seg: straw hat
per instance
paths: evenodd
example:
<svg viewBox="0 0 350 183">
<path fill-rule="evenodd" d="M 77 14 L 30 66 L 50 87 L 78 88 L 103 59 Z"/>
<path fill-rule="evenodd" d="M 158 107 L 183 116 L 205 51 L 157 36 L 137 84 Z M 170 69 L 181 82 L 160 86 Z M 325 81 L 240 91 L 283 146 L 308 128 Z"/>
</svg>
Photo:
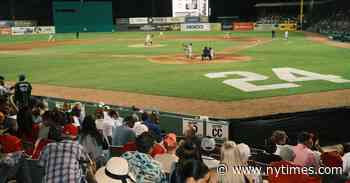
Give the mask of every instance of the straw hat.
<svg viewBox="0 0 350 183">
<path fill-rule="evenodd" d="M 105 167 L 101 167 L 95 174 L 95 178 L 98 183 L 134 183 L 135 181 L 135 176 L 129 172 L 128 162 L 124 159 L 119 157 L 115 157 L 110 159 L 107 163 Z"/>
</svg>

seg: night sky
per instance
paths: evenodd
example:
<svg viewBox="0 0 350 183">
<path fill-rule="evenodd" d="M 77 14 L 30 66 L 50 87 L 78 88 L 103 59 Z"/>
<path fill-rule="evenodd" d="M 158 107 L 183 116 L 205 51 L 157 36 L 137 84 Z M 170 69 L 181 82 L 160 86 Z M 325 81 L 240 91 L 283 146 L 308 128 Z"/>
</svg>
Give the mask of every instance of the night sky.
<svg viewBox="0 0 350 183">
<path fill-rule="evenodd" d="M 14 16 L 17 20 L 24 19 L 33 19 L 38 20 L 40 25 L 48 25 L 52 24 L 52 10 L 51 8 L 52 0 L 0 0 L 0 20 L 10 19 Z M 148 17 L 152 16 L 157 17 L 166 17 L 172 15 L 172 0 L 112 0 L 113 4 L 113 15 L 118 18 L 125 17 Z M 211 17 L 226 16 L 238 16 L 242 19 L 251 19 L 257 16 L 257 9 L 252 6 L 255 4 L 265 2 L 287 2 L 298 1 L 296 0 L 209 0 L 211 9 Z M 336 0 L 345 2 L 350 0 Z M 97 2 L 101 0 L 93 0 Z"/>
</svg>

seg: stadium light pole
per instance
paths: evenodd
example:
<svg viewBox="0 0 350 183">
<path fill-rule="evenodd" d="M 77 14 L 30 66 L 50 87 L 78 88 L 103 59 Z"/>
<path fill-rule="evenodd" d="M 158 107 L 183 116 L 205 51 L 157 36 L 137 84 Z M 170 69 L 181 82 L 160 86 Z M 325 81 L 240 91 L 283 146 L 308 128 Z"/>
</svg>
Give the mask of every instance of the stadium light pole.
<svg viewBox="0 0 350 183">
<path fill-rule="evenodd" d="M 304 6 L 304 0 L 301 0 L 300 5 L 300 28 L 302 32 L 303 28 L 303 18 L 304 14 L 303 16 Z"/>
</svg>

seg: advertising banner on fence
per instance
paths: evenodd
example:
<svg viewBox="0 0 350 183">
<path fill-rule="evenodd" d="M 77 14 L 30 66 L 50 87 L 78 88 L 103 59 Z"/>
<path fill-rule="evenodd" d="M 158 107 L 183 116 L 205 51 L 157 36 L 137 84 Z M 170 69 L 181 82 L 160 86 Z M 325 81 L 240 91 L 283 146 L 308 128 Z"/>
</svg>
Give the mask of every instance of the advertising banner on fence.
<svg viewBox="0 0 350 183">
<path fill-rule="evenodd" d="M 284 31 L 296 31 L 297 29 L 297 24 L 279 24 L 279 30 Z"/>
<path fill-rule="evenodd" d="M 257 31 L 269 31 L 276 30 L 278 29 L 278 25 L 276 24 L 256 24 L 254 30 Z"/>
<path fill-rule="evenodd" d="M 222 27 L 221 29 L 221 23 L 210 23 L 210 30 L 213 31 L 221 31 Z"/>
<path fill-rule="evenodd" d="M 191 16 L 193 17 L 187 16 L 189 17 L 185 17 L 185 23 L 200 23 L 200 17 L 198 17 L 194 16 L 196 17 Z"/>
<path fill-rule="evenodd" d="M 229 137 L 229 126 L 228 122 L 220 121 L 210 121 L 210 120 L 206 122 L 206 136 L 212 137 L 216 139 L 228 139 Z"/>
<path fill-rule="evenodd" d="M 128 25 L 129 23 L 129 18 L 117 18 L 116 20 L 116 24 L 119 25 Z"/>
<path fill-rule="evenodd" d="M 24 35 L 33 34 L 34 32 L 34 27 L 12 27 L 11 30 L 11 34 L 14 35 Z"/>
<path fill-rule="evenodd" d="M 8 21 L 4 20 L 6 21 L 0 21 L 0 28 L 4 28 L 13 27 L 15 25 L 14 22 L 15 21 Z"/>
<path fill-rule="evenodd" d="M 209 16 L 209 4 L 208 0 L 173 0 L 173 7 L 172 11 L 173 13 L 173 17 L 184 16 Z"/>
<path fill-rule="evenodd" d="M 203 23 L 208 23 L 209 21 L 209 17 L 207 16 L 200 16 L 200 22 Z"/>
<path fill-rule="evenodd" d="M 55 34 L 55 27 L 53 26 L 37 26 L 39 27 L 34 27 L 34 33 L 37 34 Z"/>
<path fill-rule="evenodd" d="M 144 25 L 140 27 L 140 30 L 143 31 L 152 31 L 156 30 L 156 27 L 152 25 L 146 24 L 148 25 Z"/>
<path fill-rule="evenodd" d="M 232 22 L 223 22 L 222 25 L 222 30 L 227 31 L 232 31 L 233 30 L 233 26 Z"/>
<path fill-rule="evenodd" d="M 15 27 L 33 27 L 37 25 L 37 21 L 31 20 L 16 20 L 14 21 Z"/>
<path fill-rule="evenodd" d="M 182 123 L 183 127 L 183 134 L 185 134 L 185 133 L 191 126 L 193 127 L 195 131 L 195 135 L 199 136 L 203 136 L 204 134 L 204 124 L 202 120 L 196 119 L 187 118 L 183 118 L 183 125 Z"/>
<path fill-rule="evenodd" d="M 247 31 L 254 30 L 254 23 L 248 22 L 234 22 L 233 25 L 233 30 L 238 31 Z"/>
<path fill-rule="evenodd" d="M 185 21 L 185 17 L 168 17 L 167 19 L 167 23 L 184 23 Z"/>
<path fill-rule="evenodd" d="M 181 24 L 181 31 L 210 31 L 210 24 L 208 23 L 198 23 L 194 24 Z"/>
<path fill-rule="evenodd" d="M 169 17 L 153 17 L 152 20 L 153 18 L 153 23 L 156 24 L 165 24 L 169 22 L 167 22 Z"/>
<path fill-rule="evenodd" d="M 11 35 L 11 28 L 9 27 L 7 28 L 0 28 L 0 35 Z"/>
<path fill-rule="evenodd" d="M 129 23 L 132 24 L 148 24 L 148 18 L 143 17 L 141 18 L 129 18 Z"/>
</svg>

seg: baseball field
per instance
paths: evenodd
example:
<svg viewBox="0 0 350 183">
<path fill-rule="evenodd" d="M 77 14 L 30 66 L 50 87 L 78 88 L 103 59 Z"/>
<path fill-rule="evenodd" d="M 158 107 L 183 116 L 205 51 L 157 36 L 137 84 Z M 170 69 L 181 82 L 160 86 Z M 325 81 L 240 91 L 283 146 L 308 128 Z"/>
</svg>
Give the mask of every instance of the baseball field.
<svg viewBox="0 0 350 183">
<path fill-rule="evenodd" d="M 165 32 L 161 38 L 158 32 L 154 32 L 153 43 L 152 47 L 144 47 L 145 32 L 117 32 L 115 33 L 81 33 L 79 39 L 75 39 L 75 34 L 55 34 L 55 42 L 48 42 L 48 35 L 14 36 L 0 36 L 0 74 L 10 81 L 15 81 L 20 73 L 24 73 L 28 76 L 28 80 L 34 84 L 34 94 L 79 99 L 124 105 L 137 105 L 145 107 L 152 107 L 167 111 L 209 115 L 221 117 L 242 117 L 283 112 L 290 112 L 350 104 L 349 94 L 350 82 L 350 55 L 349 44 L 332 42 L 320 36 L 298 32 L 289 33 L 289 40 L 284 40 L 283 33 L 279 32 L 276 39 L 272 41 L 270 32 L 232 32 L 228 39 L 223 32 Z M 212 47 L 215 51 L 215 58 L 211 61 L 201 61 L 200 55 L 204 46 Z M 186 58 L 183 45 L 193 43 L 193 51 L 194 55 L 192 59 Z"/>
</svg>

